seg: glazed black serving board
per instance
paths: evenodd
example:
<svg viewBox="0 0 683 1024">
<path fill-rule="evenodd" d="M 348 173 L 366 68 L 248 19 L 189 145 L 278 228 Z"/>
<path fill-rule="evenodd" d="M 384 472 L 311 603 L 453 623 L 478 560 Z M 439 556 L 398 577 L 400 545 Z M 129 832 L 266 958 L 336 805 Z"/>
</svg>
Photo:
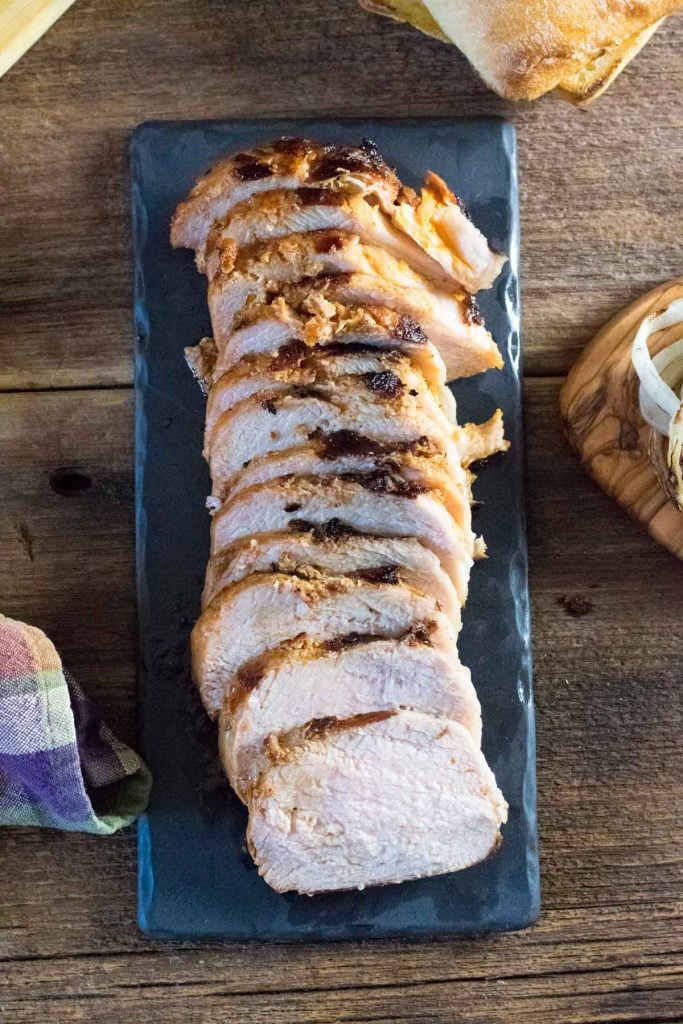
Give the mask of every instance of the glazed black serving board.
<svg viewBox="0 0 683 1024">
<path fill-rule="evenodd" d="M 141 652 L 141 707 L 144 754 L 155 778 L 151 802 L 139 828 L 139 925 L 153 936 L 248 939 L 321 939 L 436 936 L 519 928 L 533 922 L 540 910 L 535 805 L 534 729 L 530 665 L 520 368 L 518 265 L 519 239 L 514 130 L 506 123 L 492 119 L 461 121 L 249 121 L 143 124 L 134 134 L 131 143 L 136 333 L 136 392 L 137 573 Z M 261 880 L 244 846 L 246 813 L 223 779 L 216 756 L 215 729 L 204 716 L 189 677 L 188 634 L 196 617 L 209 544 L 209 519 L 203 504 L 210 484 L 201 453 L 204 399 L 183 360 L 183 348 L 210 333 L 204 279 L 196 272 L 190 251 L 173 251 L 168 241 L 171 212 L 199 175 L 221 155 L 284 135 L 304 134 L 320 141 L 350 143 L 370 137 L 406 183 L 417 186 L 428 168 L 438 172 L 457 191 L 494 247 L 510 256 L 504 272 L 492 290 L 479 297 L 486 320 L 505 356 L 505 370 L 455 384 L 460 419 L 483 420 L 501 406 L 512 451 L 481 468 L 475 494 L 484 505 L 475 512 L 475 529 L 486 537 L 490 558 L 475 565 L 460 646 L 463 660 L 471 668 L 483 708 L 483 748 L 511 809 L 501 848 L 489 861 L 461 873 L 365 891 L 309 897 L 276 894 Z"/>
</svg>

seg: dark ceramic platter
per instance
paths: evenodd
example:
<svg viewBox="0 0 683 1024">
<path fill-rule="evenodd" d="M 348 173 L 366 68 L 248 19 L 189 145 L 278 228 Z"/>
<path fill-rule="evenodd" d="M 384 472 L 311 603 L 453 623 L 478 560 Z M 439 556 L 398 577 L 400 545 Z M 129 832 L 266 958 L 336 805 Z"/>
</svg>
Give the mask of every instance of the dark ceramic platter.
<svg viewBox="0 0 683 1024">
<path fill-rule="evenodd" d="M 520 385 L 517 190 L 514 129 L 498 120 L 425 121 L 294 121 L 151 123 L 136 129 L 131 145 L 135 285 L 137 418 L 136 422 L 137 568 L 141 653 L 141 706 L 144 752 L 155 781 L 150 806 L 139 827 L 139 922 L 147 934 L 170 937 L 301 940 L 435 936 L 519 928 L 533 922 L 540 910 L 535 805 L 534 741 L 523 488 L 524 469 Z M 322 141 L 347 143 L 370 137 L 407 184 L 418 185 L 428 168 L 440 173 L 462 198 L 493 246 L 510 256 L 503 276 L 480 300 L 486 320 L 505 356 L 505 369 L 454 385 L 461 419 L 483 420 L 501 406 L 512 451 L 481 468 L 475 494 L 484 505 L 475 512 L 475 529 L 486 537 L 490 556 L 474 568 L 460 646 L 464 663 L 470 666 L 483 708 L 483 750 L 511 807 L 501 849 L 487 862 L 456 874 L 358 892 L 309 897 L 275 894 L 260 878 L 244 847 L 246 813 L 223 779 L 215 754 L 215 729 L 204 716 L 189 680 L 188 633 L 197 615 L 209 540 L 209 521 L 203 505 L 210 483 L 201 455 L 204 400 L 183 359 L 182 348 L 210 332 L 203 278 L 195 271 L 190 251 L 173 252 L 168 241 L 171 212 L 199 175 L 223 154 L 283 135 L 304 134 Z"/>
</svg>

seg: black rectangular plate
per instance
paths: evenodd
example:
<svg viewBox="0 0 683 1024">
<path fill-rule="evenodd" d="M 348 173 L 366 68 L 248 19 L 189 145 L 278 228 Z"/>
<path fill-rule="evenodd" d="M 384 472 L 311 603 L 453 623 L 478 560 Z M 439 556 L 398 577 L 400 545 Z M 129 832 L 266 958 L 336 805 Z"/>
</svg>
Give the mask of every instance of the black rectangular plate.
<svg viewBox="0 0 683 1024">
<path fill-rule="evenodd" d="M 514 130 L 501 120 L 462 121 L 291 121 L 152 123 L 137 128 L 131 143 L 136 325 L 136 392 L 137 575 L 141 642 L 141 707 L 144 754 L 155 778 L 151 802 L 139 828 L 139 923 L 144 932 L 159 937 L 302 939 L 438 936 L 519 928 L 534 922 L 540 909 L 535 806 L 534 738 L 523 490 L 523 450 L 520 381 L 517 190 Z M 169 221 L 174 208 L 200 174 L 220 156 L 285 134 L 346 143 L 370 137 L 407 184 L 418 186 L 428 168 L 438 172 L 457 191 L 494 247 L 510 256 L 504 272 L 492 290 L 480 297 L 486 320 L 505 356 L 505 370 L 455 384 L 460 419 L 485 420 L 498 405 L 503 409 L 512 451 L 481 468 L 475 494 L 484 505 L 475 512 L 475 529 L 486 537 L 490 558 L 475 565 L 461 640 L 462 660 L 470 666 L 483 708 L 483 749 L 511 808 L 501 849 L 487 862 L 459 873 L 366 891 L 306 897 L 276 894 L 261 880 L 244 846 L 246 812 L 224 781 L 216 755 L 215 727 L 204 717 L 189 676 L 188 633 L 196 618 L 208 550 L 209 520 L 203 505 L 210 483 L 201 454 L 204 400 L 183 359 L 183 347 L 210 333 L 204 279 L 195 271 L 191 252 L 174 252 L 169 245 Z"/>
</svg>

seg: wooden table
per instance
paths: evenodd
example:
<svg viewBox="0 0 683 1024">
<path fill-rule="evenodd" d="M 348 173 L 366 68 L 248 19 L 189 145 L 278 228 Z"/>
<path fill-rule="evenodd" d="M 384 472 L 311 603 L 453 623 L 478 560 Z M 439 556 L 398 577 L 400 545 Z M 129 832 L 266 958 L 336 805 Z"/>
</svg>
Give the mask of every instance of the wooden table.
<svg viewBox="0 0 683 1024">
<path fill-rule="evenodd" d="M 81 0 L 0 83 L 0 388 L 0 565 L 2 610 L 45 628 L 120 734 L 135 738 L 135 608 L 133 587 L 132 338 L 126 145 L 131 128 L 145 119 L 272 115 L 507 115 L 518 125 L 521 174 L 530 533 L 544 910 L 540 923 L 528 932 L 462 942 L 318 946 L 164 944 L 146 940 L 135 926 L 135 840 L 132 830 L 111 840 L 19 829 L 0 832 L 0 1019 L 17 1024 L 40 1021 L 137 1022 L 434 1022 L 570 1024 L 681 1021 L 681 794 L 680 731 L 682 566 L 630 523 L 582 474 L 562 438 L 556 404 L 560 380 L 594 330 L 629 299 L 683 268 L 683 18 L 671 20 L 607 95 L 586 113 L 551 99 L 515 108 L 487 92 L 454 50 L 358 11 L 353 2 L 246 0 Z M 69 488 L 56 470 L 80 472 L 81 488 Z"/>
</svg>

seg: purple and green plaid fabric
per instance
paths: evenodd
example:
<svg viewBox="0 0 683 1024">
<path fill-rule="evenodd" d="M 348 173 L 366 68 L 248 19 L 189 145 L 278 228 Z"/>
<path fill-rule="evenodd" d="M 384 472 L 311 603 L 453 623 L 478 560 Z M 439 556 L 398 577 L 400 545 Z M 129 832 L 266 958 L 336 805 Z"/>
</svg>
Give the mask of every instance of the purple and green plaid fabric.
<svg viewBox="0 0 683 1024">
<path fill-rule="evenodd" d="M 129 824 L 145 809 L 151 785 L 150 773 L 137 754 L 116 739 L 77 684 L 64 668 L 53 644 L 41 630 L 0 615 L 0 825 L 38 826 L 108 835 Z"/>
</svg>

